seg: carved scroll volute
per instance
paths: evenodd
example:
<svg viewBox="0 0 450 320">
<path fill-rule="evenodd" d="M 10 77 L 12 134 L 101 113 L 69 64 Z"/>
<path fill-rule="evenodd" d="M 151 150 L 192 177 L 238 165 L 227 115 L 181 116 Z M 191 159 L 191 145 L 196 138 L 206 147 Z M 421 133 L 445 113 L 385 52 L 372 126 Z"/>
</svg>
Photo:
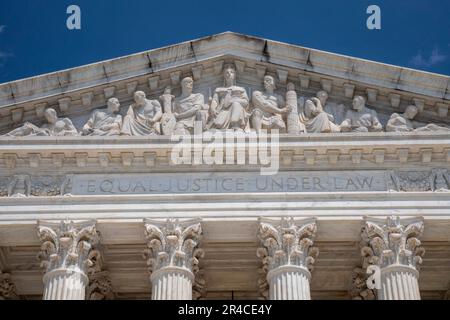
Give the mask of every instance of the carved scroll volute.
<svg viewBox="0 0 450 320">
<path fill-rule="evenodd" d="M 40 252 L 38 254 L 38 258 L 41 262 L 41 265 L 47 272 L 56 269 L 74 268 L 86 273 L 89 267 L 93 266 L 93 262 L 89 259 L 92 246 L 98 243 L 99 238 L 95 226 L 95 221 L 91 221 L 79 223 L 75 223 L 70 221 L 62 221 L 61 223 L 39 222 L 37 230 L 38 236 L 42 243 Z"/>
</svg>

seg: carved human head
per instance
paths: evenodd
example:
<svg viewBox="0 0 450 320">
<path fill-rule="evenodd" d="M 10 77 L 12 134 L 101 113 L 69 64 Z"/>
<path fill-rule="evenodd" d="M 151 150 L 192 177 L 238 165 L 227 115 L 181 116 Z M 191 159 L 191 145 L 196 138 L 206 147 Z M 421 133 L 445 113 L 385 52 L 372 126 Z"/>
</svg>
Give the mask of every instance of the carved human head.
<svg viewBox="0 0 450 320">
<path fill-rule="evenodd" d="M 325 107 L 326 102 L 328 98 L 329 97 L 327 92 L 323 90 L 318 92 L 317 92 L 316 96 L 320 101 L 323 107 L 324 105 Z"/>
<path fill-rule="evenodd" d="M 314 112 L 316 107 L 313 101 L 309 99 L 308 98 L 305 102 L 305 108 L 304 106 L 305 113 L 308 117 L 312 116 Z"/>
<path fill-rule="evenodd" d="M 46 109 L 44 114 L 45 118 L 46 119 L 48 123 L 53 124 L 57 121 L 57 113 L 53 108 L 50 108 Z"/>
<path fill-rule="evenodd" d="M 182 79 L 181 84 L 182 89 L 185 90 L 192 91 L 194 82 L 192 78 L 190 77 L 186 77 Z"/>
<path fill-rule="evenodd" d="M 146 98 L 146 96 L 144 92 L 142 91 L 136 91 L 134 94 L 134 98 L 135 102 L 139 104 L 143 104 L 145 102 Z"/>
<path fill-rule="evenodd" d="M 120 103 L 118 99 L 116 98 L 110 98 L 107 103 L 107 105 L 111 112 L 118 112 L 120 109 Z"/>
<path fill-rule="evenodd" d="M 406 118 L 410 120 L 414 119 L 417 114 L 418 114 L 419 108 L 417 106 L 413 105 L 409 105 L 405 110 L 404 114 L 405 118 Z"/>
<path fill-rule="evenodd" d="M 224 72 L 223 70 L 224 78 L 226 83 L 234 83 L 234 82 L 236 78 L 236 70 L 234 65 L 232 64 L 226 64 L 224 67 Z"/>
<path fill-rule="evenodd" d="M 365 102 L 366 102 L 364 97 L 362 96 L 355 96 L 353 100 L 353 106 L 354 110 L 361 111 L 365 106 Z"/>
<path fill-rule="evenodd" d="M 275 78 L 269 75 L 265 75 L 267 76 L 264 76 L 264 86 L 266 90 L 274 90 L 276 89 L 275 82 Z"/>
</svg>

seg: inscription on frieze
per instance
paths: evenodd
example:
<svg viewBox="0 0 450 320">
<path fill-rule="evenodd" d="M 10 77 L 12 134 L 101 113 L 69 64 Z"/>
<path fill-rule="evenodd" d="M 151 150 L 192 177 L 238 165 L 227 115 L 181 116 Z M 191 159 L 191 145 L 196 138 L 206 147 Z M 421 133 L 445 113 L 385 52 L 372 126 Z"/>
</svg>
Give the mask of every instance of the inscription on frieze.
<svg viewBox="0 0 450 320">
<path fill-rule="evenodd" d="M 55 176 L 20 174 L 0 177 L 0 197 L 51 197 L 85 195 L 175 194 L 262 193 L 276 192 L 280 193 L 301 192 L 374 192 L 378 191 L 395 192 L 450 192 L 450 170 L 441 168 L 426 170 L 376 170 L 354 171 L 297 171 L 281 172 L 272 176 L 264 176 L 255 172 L 165 173 L 133 173 L 89 174 L 70 174 Z"/>
<path fill-rule="evenodd" d="M 225 173 L 204 173 L 136 174 L 120 174 L 98 175 L 86 174 L 74 175 L 72 191 L 72 195 L 107 195 L 130 194 L 156 194 L 173 193 L 177 194 L 214 193 L 265 192 L 341 192 L 364 191 L 384 191 L 388 190 L 386 171 L 353 171 L 349 172 L 341 171 L 317 172 L 311 171 L 309 172 L 283 172 L 273 176 L 263 176 L 258 173 L 241 172 Z"/>
</svg>

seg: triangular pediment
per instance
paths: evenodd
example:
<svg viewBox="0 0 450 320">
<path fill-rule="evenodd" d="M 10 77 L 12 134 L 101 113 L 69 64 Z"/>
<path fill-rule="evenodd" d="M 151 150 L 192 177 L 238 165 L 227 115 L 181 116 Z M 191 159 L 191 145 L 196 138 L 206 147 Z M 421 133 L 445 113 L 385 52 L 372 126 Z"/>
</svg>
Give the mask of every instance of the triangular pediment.
<svg viewBox="0 0 450 320">
<path fill-rule="evenodd" d="M 61 117 L 69 117 L 77 128 L 81 127 L 94 109 L 105 107 L 108 97 L 117 97 L 121 104 L 121 113 L 125 114 L 136 90 L 143 90 L 150 99 L 158 99 L 167 86 L 171 86 L 175 96 L 180 93 L 180 80 L 187 75 L 194 78 L 194 92 L 202 93 L 208 101 L 215 88 L 223 84 L 222 65 L 229 63 L 234 64 L 237 71 L 237 84 L 245 88 L 250 96 L 254 90 L 262 90 L 262 81 L 265 74 L 273 75 L 277 83 L 277 93 L 285 95 L 287 82 L 293 83 L 299 97 L 309 98 L 322 89 L 328 92 L 332 103 L 350 108 L 354 95 L 363 95 L 367 100 L 367 106 L 380 113 L 380 121 L 385 125 L 391 113 L 403 112 L 408 105 L 415 104 L 420 110 L 416 120 L 424 123 L 437 122 L 449 123 L 448 110 L 450 103 L 450 77 L 360 59 L 230 32 L 216 35 L 114 59 L 17 81 L 0 84 L 0 133 L 5 133 L 27 121 L 37 124 L 42 123 L 44 110 L 50 107 L 55 109 Z"/>
</svg>

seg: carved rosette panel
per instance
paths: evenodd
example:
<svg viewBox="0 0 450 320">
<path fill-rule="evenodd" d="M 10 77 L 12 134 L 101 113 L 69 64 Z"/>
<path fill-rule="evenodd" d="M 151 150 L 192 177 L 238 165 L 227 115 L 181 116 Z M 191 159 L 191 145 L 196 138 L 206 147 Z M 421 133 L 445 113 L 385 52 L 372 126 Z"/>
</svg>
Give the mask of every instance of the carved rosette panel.
<svg viewBox="0 0 450 320">
<path fill-rule="evenodd" d="M 422 234 L 424 227 L 423 218 L 405 219 L 401 220 L 399 216 L 392 216 L 384 220 L 373 218 L 366 218 L 364 227 L 362 231 L 362 237 L 364 245 L 361 250 L 361 254 L 363 258 L 363 265 L 376 265 L 382 268 L 393 265 L 400 265 L 410 267 L 418 270 L 422 263 L 422 259 L 425 253 L 425 249 L 421 245 L 421 241 L 417 238 Z"/>
<path fill-rule="evenodd" d="M 18 174 L 11 177 L 0 177 L 0 197 L 19 197 L 40 196 L 44 196 L 48 197 L 69 195 L 72 188 L 72 175 L 60 176 L 32 176 L 25 174 Z"/>
<path fill-rule="evenodd" d="M 11 279 L 11 275 L 8 273 L 4 273 L 0 271 L 0 300 L 8 300 L 19 299 L 18 295 L 16 293 L 16 288 L 14 284 Z"/>
<path fill-rule="evenodd" d="M 390 188 L 396 191 L 410 192 L 423 191 L 448 191 L 450 188 L 450 175 L 448 169 L 440 169 L 435 169 L 424 171 L 392 171 L 390 175 Z"/>
<path fill-rule="evenodd" d="M 47 272 L 58 269 L 68 269 L 81 272 L 87 274 L 89 270 L 95 263 L 91 260 L 94 256 L 93 245 L 97 244 L 99 240 L 95 225 L 95 221 L 89 221 L 77 223 L 70 221 L 62 221 L 59 223 L 39 222 L 38 229 L 38 236 L 42 243 L 38 258 L 41 262 L 41 266 Z"/>
<path fill-rule="evenodd" d="M 144 220 L 145 228 L 145 234 L 147 241 L 147 248 L 144 252 L 144 256 L 147 261 L 149 274 L 168 267 L 175 267 L 183 269 L 192 273 L 195 278 L 193 285 L 193 298 L 198 298 L 203 295 L 206 289 L 203 273 L 199 267 L 199 261 L 204 255 L 204 251 L 199 247 L 202 237 L 202 229 L 200 219 L 195 219 L 183 221 L 179 221 L 179 219 L 169 219 L 163 223 L 147 219 Z"/>
<path fill-rule="evenodd" d="M 261 220 L 259 225 L 258 236 L 262 246 L 257 249 L 257 255 L 262 261 L 262 266 L 259 271 L 259 276 L 258 285 L 261 295 L 266 298 L 269 296 L 269 285 L 267 282 L 267 272 L 283 266 L 294 266 L 303 268 L 311 272 L 315 261 L 318 257 L 319 251 L 317 247 L 313 247 L 314 240 L 317 229 L 315 219 L 307 219 L 295 222 L 293 218 L 283 218 L 276 224 L 272 221 L 270 222 Z"/>
</svg>

